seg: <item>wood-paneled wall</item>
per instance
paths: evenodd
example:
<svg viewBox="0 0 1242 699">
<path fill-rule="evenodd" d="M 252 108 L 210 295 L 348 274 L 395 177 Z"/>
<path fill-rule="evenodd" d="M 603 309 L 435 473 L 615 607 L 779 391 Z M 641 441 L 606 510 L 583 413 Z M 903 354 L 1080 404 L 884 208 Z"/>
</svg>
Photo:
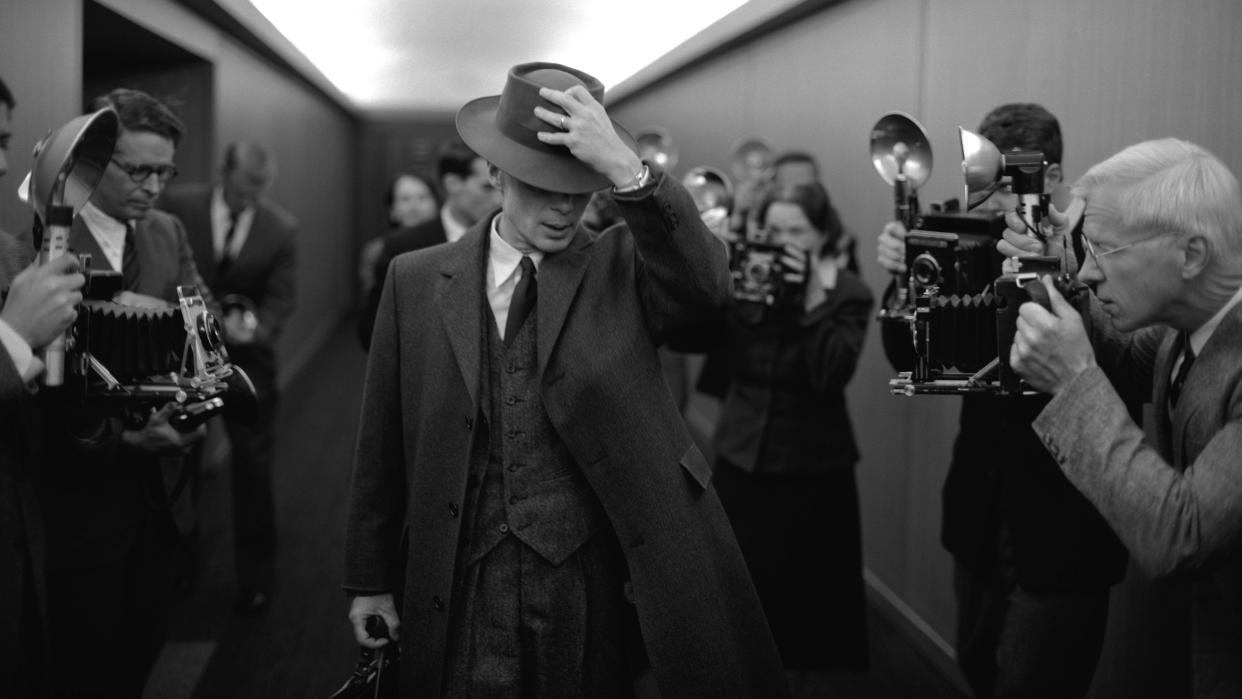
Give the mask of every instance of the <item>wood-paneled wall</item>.
<svg viewBox="0 0 1242 699">
<path fill-rule="evenodd" d="M 629 85 L 612 114 L 633 130 L 656 124 L 669 130 L 680 149 L 680 171 L 699 164 L 727 168 L 729 147 L 742 136 L 758 135 L 780 149 L 803 148 L 820 159 L 825 182 L 846 225 L 858 236 L 864 276 L 878 296 L 888 279 L 874 260 L 874 237 L 892 214 L 891 193 L 871 167 L 867 140 L 872 123 L 886 111 L 903 110 L 917 117 L 929 132 L 937 163 L 921 195 L 924 202 L 960 195 L 961 181 L 955 126 L 974 128 L 990 108 L 1009 101 L 1041 102 L 1060 118 L 1065 139 L 1064 167 L 1070 179 L 1128 144 L 1170 134 L 1200 143 L 1242 173 L 1242 140 L 1235 122 L 1242 111 L 1242 4 L 1232 0 L 1193 0 L 1179 4 L 1157 0 L 852 0 L 835 6 L 644 88 Z M 863 455 L 858 471 L 862 500 L 865 560 L 871 583 L 926 633 L 930 647 L 948 651 L 954 633 L 951 561 L 939 546 L 940 492 L 957 426 L 958 398 L 890 398 L 885 387 L 890 374 L 874 324 L 848 395 Z M 1143 592 L 1119 588 L 1096 696 L 1143 696 L 1143 660 L 1125 639 Z"/>
<path fill-rule="evenodd" d="M 295 214 L 300 222 L 297 311 L 286 327 L 278 349 L 286 375 L 298 369 L 352 305 L 355 283 L 353 265 L 342 263 L 354 257 L 356 117 L 331 100 L 259 56 L 182 5 L 164 0 L 103 0 L 100 4 L 214 64 L 214 134 L 190 134 L 187 138 L 209 138 L 220 149 L 231 140 L 245 138 L 264 143 L 274 151 L 280 169 L 270 197 Z M 45 132 L 78 114 L 82 106 L 83 3 L 93 0 L 41 0 L 37 2 L 5 2 L 0 8 L 0 73 L 19 101 L 13 122 L 15 134 L 9 152 L 12 172 L 0 182 L 0 227 L 13 233 L 29 228 L 31 215 L 14 192 L 29 164 L 33 145 Z"/>
</svg>

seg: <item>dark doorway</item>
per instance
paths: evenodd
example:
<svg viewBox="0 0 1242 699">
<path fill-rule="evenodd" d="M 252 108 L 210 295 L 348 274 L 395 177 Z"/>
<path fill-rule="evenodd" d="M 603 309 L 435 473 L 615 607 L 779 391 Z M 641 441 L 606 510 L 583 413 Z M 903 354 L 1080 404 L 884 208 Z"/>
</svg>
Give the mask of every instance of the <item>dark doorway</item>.
<svg viewBox="0 0 1242 699">
<path fill-rule="evenodd" d="M 96 2 L 85 0 L 84 5 L 83 61 L 83 107 L 87 109 L 94 98 L 120 87 L 139 89 L 159 98 L 171 107 L 185 123 L 186 133 L 178 148 L 177 161 L 181 180 L 210 180 L 214 171 L 215 146 L 214 101 L 214 67 L 211 62 L 154 33 Z"/>
</svg>

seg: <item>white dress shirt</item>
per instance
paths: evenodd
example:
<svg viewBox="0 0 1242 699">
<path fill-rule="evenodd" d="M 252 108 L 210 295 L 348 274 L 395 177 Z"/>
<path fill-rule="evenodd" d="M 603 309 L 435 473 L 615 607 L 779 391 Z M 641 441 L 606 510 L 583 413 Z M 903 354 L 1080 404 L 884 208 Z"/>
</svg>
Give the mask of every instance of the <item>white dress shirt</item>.
<svg viewBox="0 0 1242 699">
<path fill-rule="evenodd" d="M 463 236 L 469 228 L 455 219 L 451 214 L 447 203 L 440 211 L 441 222 L 448 242 L 455 242 Z"/>
<path fill-rule="evenodd" d="M 231 211 L 223 198 L 221 187 L 217 185 L 213 190 L 211 205 L 211 215 L 213 235 L 213 249 L 216 262 L 224 257 L 224 243 L 229 230 L 232 219 Z M 237 217 L 236 228 L 228 250 L 228 256 L 235 259 L 246 242 L 253 220 L 255 211 L 253 207 L 247 207 Z"/>
<path fill-rule="evenodd" d="M 128 231 L 126 222 L 113 218 L 89 202 L 81 209 L 80 215 L 87 228 L 105 255 L 109 264 L 114 271 L 123 272 L 122 266 L 125 240 Z"/>
<path fill-rule="evenodd" d="M 539 251 L 524 254 L 502 239 L 499 233 L 499 222 L 502 215 L 498 215 L 492 220 L 486 278 L 486 290 L 489 304 L 492 310 L 502 341 L 513 294 L 517 283 L 521 279 L 520 262 L 523 256 L 530 257 L 537 270 L 544 254 Z"/>
</svg>

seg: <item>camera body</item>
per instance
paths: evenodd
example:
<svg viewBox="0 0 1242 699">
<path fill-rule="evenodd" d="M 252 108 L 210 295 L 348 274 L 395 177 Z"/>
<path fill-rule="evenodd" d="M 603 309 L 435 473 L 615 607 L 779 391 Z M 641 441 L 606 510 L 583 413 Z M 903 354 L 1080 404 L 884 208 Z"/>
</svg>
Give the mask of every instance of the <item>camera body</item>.
<svg viewBox="0 0 1242 699">
<path fill-rule="evenodd" d="M 769 306 L 794 305 L 802 299 L 803 285 L 791 283 L 786 277 L 787 270 L 782 258 L 787 252 L 783 246 L 757 241 L 739 241 L 731 244 L 730 255 L 730 270 L 733 283 L 733 299 L 738 302 L 753 303 Z"/>
<path fill-rule="evenodd" d="M 242 369 L 230 363 L 217 319 L 211 314 L 196 287 L 178 286 L 178 305 L 161 308 L 138 308 L 109 301 L 119 288 L 119 274 L 111 271 L 90 271 L 86 274 L 89 286 L 71 333 L 66 364 L 87 401 L 118 412 L 132 425 L 143 425 L 149 412 L 171 402 L 177 405 L 169 423 L 181 431 L 191 431 L 211 416 L 228 411 L 244 420 L 256 414 L 257 406 L 253 385 Z M 89 268 L 89 259 L 83 261 L 84 269 Z"/>
<path fill-rule="evenodd" d="M 917 228 L 908 232 L 906 239 L 906 260 L 910 298 L 914 298 L 930 289 L 943 296 L 980 294 L 1000 274 L 1002 258 L 994 247 L 1005 228 L 1003 212 L 964 213 L 950 212 L 930 212 L 917 218 Z"/>
</svg>

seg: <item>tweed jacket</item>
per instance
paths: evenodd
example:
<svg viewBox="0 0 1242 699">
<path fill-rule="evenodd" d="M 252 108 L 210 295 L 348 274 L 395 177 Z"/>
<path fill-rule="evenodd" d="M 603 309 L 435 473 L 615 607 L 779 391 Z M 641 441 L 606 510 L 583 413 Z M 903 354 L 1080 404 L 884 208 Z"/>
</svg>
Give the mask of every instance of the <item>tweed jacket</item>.
<svg viewBox="0 0 1242 699">
<path fill-rule="evenodd" d="M 692 200 L 676 180 L 658 173 L 651 189 L 616 197 L 625 221 L 598 235 L 580 226 L 570 248 L 543 259 L 539 269 L 537 352 L 543 408 L 607 514 L 628 564 L 641 632 L 662 694 L 671 697 L 776 697 L 787 695 L 785 677 L 749 575 L 712 484 L 710 467 L 690 437 L 663 378 L 655 348 L 726 302 L 729 286 L 724 249 L 701 224 Z M 412 696 L 438 696 L 442 685 L 447 630 L 460 554 L 461 512 L 473 450 L 487 450 L 488 430 L 480 400 L 484 323 L 493 322 L 482 297 L 490 216 L 456 242 L 396 257 L 382 293 L 367 373 L 347 530 L 345 588 L 360 593 L 396 592 L 404 571 L 402 691 Z M 408 536 L 408 559 L 401 558 L 402 537 Z"/>
<path fill-rule="evenodd" d="M 243 348 L 230 346 L 231 357 L 248 372 L 259 392 L 271 391 L 275 383 L 276 367 L 275 344 L 285 323 L 294 311 L 296 291 L 296 243 L 298 224 L 294 217 L 279 206 L 264 200 L 257 205 L 247 237 L 237 256 L 223 275 L 218 275 L 211 217 L 212 183 L 193 183 L 170 188 L 161 195 L 159 207 L 180 219 L 184 225 L 196 265 L 214 297 L 219 301 L 229 294 L 239 294 L 254 302 L 259 325 L 256 342 Z"/>
<path fill-rule="evenodd" d="M 1081 373 L 1052 400 L 1033 425 L 1068 477 L 1100 510 L 1144 570 L 1155 576 L 1179 575 L 1188 580 L 1191 593 L 1192 659 L 1195 697 L 1242 697 L 1242 510 L 1242 349 L 1242 304 L 1231 309 L 1205 345 L 1185 383 L 1176 410 L 1168 412 L 1169 372 L 1182 349 L 1177 333 L 1166 328 L 1149 328 L 1123 338 L 1097 309 L 1093 309 L 1093 341 L 1100 366 Z M 1114 387 L 1142 389 L 1152 399 L 1154 433 L 1146 437 L 1129 417 Z"/>
</svg>

